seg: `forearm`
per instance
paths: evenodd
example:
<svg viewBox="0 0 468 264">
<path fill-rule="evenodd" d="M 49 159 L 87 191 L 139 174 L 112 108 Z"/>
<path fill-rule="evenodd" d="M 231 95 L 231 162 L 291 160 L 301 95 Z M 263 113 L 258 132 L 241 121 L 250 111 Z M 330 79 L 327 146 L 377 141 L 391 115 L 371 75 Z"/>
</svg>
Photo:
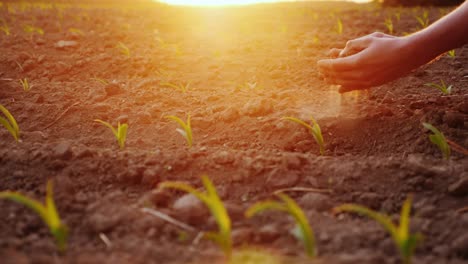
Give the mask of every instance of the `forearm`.
<svg viewBox="0 0 468 264">
<path fill-rule="evenodd" d="M 468 43 L 468 1 L 465 1 L 461 6 L 448 15 L 439 20 L 425 29 L 407 37 L 407 40 L 416 55 L 421 59 L 421 63 L 426 63 L 439 55 L 449 50 L 460 47 L 467 43 Z"/>
</svg>

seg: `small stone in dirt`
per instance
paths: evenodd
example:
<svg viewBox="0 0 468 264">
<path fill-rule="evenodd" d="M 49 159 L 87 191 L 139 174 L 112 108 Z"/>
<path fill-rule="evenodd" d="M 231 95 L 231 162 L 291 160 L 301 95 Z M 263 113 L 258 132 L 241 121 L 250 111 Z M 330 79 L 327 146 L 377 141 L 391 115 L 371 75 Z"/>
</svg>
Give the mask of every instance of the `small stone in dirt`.
<svg viewBox="0 0 468 264">
<path fill-rule="evenodd" d="M 245 211 L 243 207 L 237 204 L 229 202 L 225 202 L 225 207 L 231 219 L 231 221 L 235 222 L 240 220 L 244 219 L 244 211 Z"/>
<path fill-rule="evenodd" d="M 204 204 L 197 198 L 191 194 L 186 194 L 181 197 L 177 199 L 174 203 L 172 207 L 181 218 L 185 221 L 189 222 L 189 224 L 199 225 L 206 221 L 208 215 L 208 211 Z"/>
<path fill-rule="evenodd" d="M 238 245 L 248 244 L 251 240 L 253 236 L 253 232 L 251 228 L 243 227 L 239 228 L 237 228 L 233 230 L 231 235 L 233 242 L 233 244 L 237 246 Z"/>
<path fill-rule="evenodd" d="M 55 45 L 55 47 L 61 49 L 69 47 L 73 47 L 78 45 L 78 42 L 74 41 L 69 41 L 62 40 L 58 41 Z"/>
<path fill-rule="evenodd" d="M 116 121 L 119 122 L 121 123 L 119 124 L 124 124 L 128 123 L 129 117 L 128 115 L 122 115 L 118 117 Z"/>
<path fill-rule="evenodd" d="M 284 156 L 283 160 L 285 164 L 288 169 L 300 169 L 301 167 L 301 160 L 299 156 L 294 154 L 289 154 L 289 153 Z"/>
<path fill-rule="evenodd" d="M 448 126 L 454 128 L 463 128 L 464 124 L 464 115 L 458 112 L 450 111 L 446 111 L 444 117 L 444 122 L 447 123 Z"/>
<path fill-rule="evenodd" d="M 279 228 L 274 224 L 269 224 L 262 226 L 258 231 L 258 236 L 259 242 L 266 242 L 270 243 L 275 240 L 280 236 Z"/>
<path fill-rule="evenodd" d="M 325 211 L 330 209 L 331 207 L 330 199 L 327 195 L 316 193 L 308 193 L 304 195 L 299 199 L 299 203 L 303 208 L 308 209 L 314 209 L 318 211 Z"/>
<path fill-rule="evenodd" d="M 148 206 L 148 204 L 151 204 L 157 207 L 167 207 L 169 203 L 171 196 L 169 192 L 165 190 L 155 189 L 148 193 L 143 196 L 138 202 L 139 205 L 143 207 Z"/>
<path fill-rule="evenodd" d="M 375 193 L 362 193 L 358 198 L 358 203 L 362 204 L 376 210 L 380 208 L 380 197 Z"/>
<path fill-rule="evenodd" d="M 97 201 L 89 205 L 86 210 L 87 220 L 89 225 L 95 233 L 105 232 L 113 229 L 126 220 L 131 218 L 135 216 L 135 210 L 118 202 L 117 201 L 118 196 L 121 195 L 119 192 L 109 194 L 101 200 L 97 200 Z"/>
<path fill-rule="evenodd" d="M 160 166 L 156 166 L 153 168 L 147 168 L 143 174 L 142 181 L 141 179 L 142 184 L 150 186 L 154 186 L 157 182 L 159 179 L 159 174 L 162 169 Z"/>
<path fill-rule="evenodd" d="M 460 179 L 456 182 L 452 184 L 448 187 L 448 191 L 451 195 L 458 196 L 463 196 L 468 195 L 468 173 L 464 173 Z"/>
<path fill-rule="evenodd" d="M 73 156 L 73 152 L 71 148 L 71 143 L 66 141 L 58 144 L 54 149 L 54 156 L 58 159 L 66 160 L 70 160 Z"/>
<path fill-rule="evenodd" d="M 416 109 L 420 109 L 424 107 L 427 103 L 424 101 L 420 100 L 418 101 L 414 101 L 410 103 L 410 108 L 414 110 Z"/>
<path fill-rule="evenodd" d="M 219 119 L 225 122 L 232 122 L 239 119 L 240 118 L 240 114 L 239 114 L 238 110 L 237 110 L 233 108 L 227 108 L 227 109 L 220 113 L 219 115 Z"/>
<path fill-rule="evenodd" d="M 106 84 L 105 89 L 104 87 L 107 96 L 112 96 L 120 94 L 125 92 L 125 90 L 121 88 L 121 86 L 116 83 L 111 83 L 107 85 Z"/>
<path fill-rule="evenodd" d="M 234 162 L 234 154 L 224 150 L 220 151 L 219 151 L 213 154 L 212 159 L 215 163 L 222 165 L 230 164 Z"/>
<path fill-rule="evenodd" d="M 298 183 L 299 179 L 299 177 L 297 173 L 293 171 L 286 171 L 282 170 L 274 169 L 269 175 L 267 179 L 267 184 L 274 188 L 285 188 L 294 186 Z"/>
</svg>

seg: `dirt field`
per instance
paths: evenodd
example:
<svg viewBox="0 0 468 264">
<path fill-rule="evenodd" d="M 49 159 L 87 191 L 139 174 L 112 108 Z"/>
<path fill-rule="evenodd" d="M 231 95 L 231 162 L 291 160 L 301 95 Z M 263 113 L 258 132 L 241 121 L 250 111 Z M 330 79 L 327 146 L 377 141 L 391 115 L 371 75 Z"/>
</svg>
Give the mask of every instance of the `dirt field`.
<svg viewBox="0 0 468 264">
<path fill-rule="evenodd" d="M 17 119 L 21 132 L 19 144 L 0 126 L 0 190 L 15 190 L 42 201 L 47 180 L 52 178 L 58 212 L 70 230 L 67 252 L 60 255 L 44 222 L 29 209 L 10 201 L 0 200 L 0 263 L 223 263 L 223 253 L 214 242 L 198 238 L 201 231 L 217 230 L 216 224 L 205 208 L 190 196 L 180 192 L 155 189 L 161 181 L 184 181 L 201 188 L 200 176 L 206 174 L 212 179 L 231 217 L 235 255 L 247 247 L 273 255 L 277 263 L 326 263 L 330 264 L 401 263 L 398 252 L 390 237 L 380 225 L 366 218 L 351 214 L 333 215 L 332 208 L 344 203 L 357 203 L 391 215 L 397 220 L 402 203 L 410 193 L 414 195 L 411 231 L 423 233 L 424 240 L 416 249 L 413 263 L 468 263 L 468 157 L 453 150 L 450 160 L 444 160 L 438 148 L 428 140 L 429 132 L 422 127 L 422 122 L 429 122 L 441 130 L 447 138 L 468 149 L 468 90 L 468 46 L 457 49 L 454 59 L 447 55 L 401 79 L 371 90 L 340 95 L 335 87 L 325 84 L 317 72 L 316 61 L 325 57 L 329 47 L 343 47 L 346 40 L 376 31 L 389 32 L 383 21 L 391 16 L 396 35 L 411 33 L 420 26 L 416 18 L 427 10 L 431 23 L 453 8 L 382 8 L 372 5 L 313 3 L 274 4 L 222 9 L 175 7 L 153 4 L 25 4 L 4 2 L 0 7 L 0 17 L 11 33 L 0 32 L 0 101 Z M 276 190 L 303 186 L 314 191 L 286 191 L 302 207 L 315 233 L 318 255 L 313 261 L 307 257 L 301 244 L 289 233 L 294 224 L 284 213 L 267 212 L 251 219 L 244 218 L 244 211 L 255 202 L 271 198 Z M 320 156 L 318 145 L 307 129 L 285 119 L 286 115 L 308 120 L 313 116 L 321 126 L 326 146 L 325 155 Z M 92 120 L 128 123 L 128 136 L 125 149 L 121 150 L 109 129 Z M 188 148 L 184 138 L 176 131 L 178 124 L 164 117 L 175 115 L 185 120 L 190 113 L 193 131 L 193 147 Z M 151 208 L 191 226 L 194 231 L 188 231 L 143 211 Z M 442 80 L 454 87 L 449 96 L 424 84 Z M 33 86 L 25 92 L 19 81 L 26 78 Z M 270 261 L 239 261 L 239 263 L 275 263 Z M 338 18 L 343 23 L 342 33 L 338 32 Z M 187 86 L 185 92 L 172 86 Z"/>
</svg>

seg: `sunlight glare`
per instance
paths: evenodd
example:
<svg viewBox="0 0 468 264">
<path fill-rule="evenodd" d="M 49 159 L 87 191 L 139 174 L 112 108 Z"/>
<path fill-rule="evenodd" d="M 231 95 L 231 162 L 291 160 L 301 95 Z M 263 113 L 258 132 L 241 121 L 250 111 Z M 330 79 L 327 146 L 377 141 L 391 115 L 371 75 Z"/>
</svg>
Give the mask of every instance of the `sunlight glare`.
<svg viewBox="0 0 468 264">
<path fill-rule="evenodd" d="M 296 2 L 296 0 L 160 0 L 158 1 L 173 5 L 179 5 L 202 6 L 220 6 L 235 5 L 239 5 L 256 4 L 262 3 L 285 2 Z M 359 3 L 368 2 L 372 0 L 350 0 Z"/>
</svg>

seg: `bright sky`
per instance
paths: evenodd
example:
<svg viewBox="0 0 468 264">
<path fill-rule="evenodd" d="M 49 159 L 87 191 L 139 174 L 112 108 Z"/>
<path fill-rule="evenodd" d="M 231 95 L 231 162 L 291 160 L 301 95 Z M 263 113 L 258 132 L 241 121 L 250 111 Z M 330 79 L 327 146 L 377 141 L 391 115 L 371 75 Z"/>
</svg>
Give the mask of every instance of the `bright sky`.
<svg viewBox="0 0 468 264">
<path fill-rule="evenodd" d="M 238 5 L 249 4 L 258 3 L 277 2 L 282 1 L 280 0 L 159 0 L 162 2 L 169 3 L 167 4 L 182 5 L 188 5 L 209 6 L 231 5 Z M 368 2 L 371 0 L 352 0 L 355 2 Z M 286 0 L 282 0 L 284 2 Z M 292 1 L 294 0 L 290 0 L 288 1 Z"/>
</svg>

